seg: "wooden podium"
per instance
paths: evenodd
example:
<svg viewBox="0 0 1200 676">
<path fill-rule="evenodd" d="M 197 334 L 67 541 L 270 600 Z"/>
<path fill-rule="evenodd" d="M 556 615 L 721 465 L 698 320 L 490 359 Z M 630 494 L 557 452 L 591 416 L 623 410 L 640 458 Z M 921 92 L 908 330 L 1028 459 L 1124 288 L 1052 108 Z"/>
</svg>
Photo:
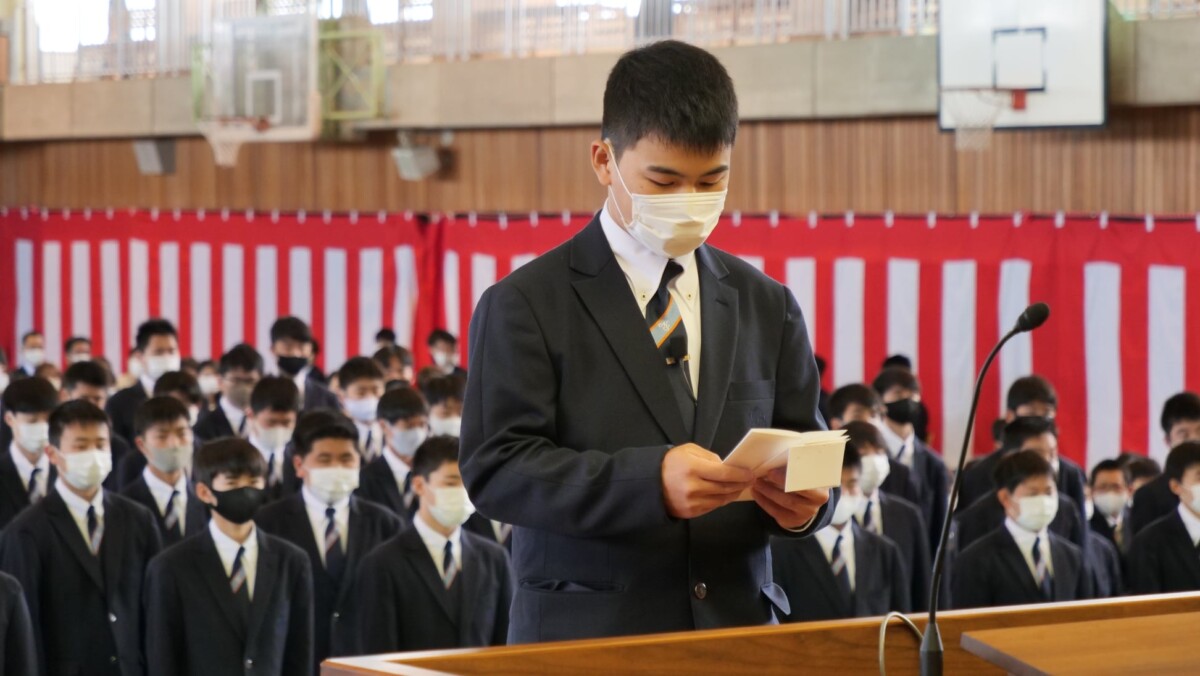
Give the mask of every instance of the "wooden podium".
<svg viewBox="0 0 1200 676">
<path fill-rule="evenodd" d="M 322 676 L 356 676 L 376 674 L 417 676 L 494 674 L 533 675 L 589 674 L 742 674 L 825 673 L 838 675 L 878 673 L 878 645 L 880 618 L 718 630 L 478 649 L 405 653 L 327 660 L 322 666 Z M 1158 617 L 1200 612 L 1200 592 L 1106 600 L 939 613 L 939 624 L 945 645 L 945 674 L 1003 674 L 1004 670 L 961 647 L 963 633 L 995 639 L 995 630 L 1037 626 L 1041 632 L 1052 631 L 1054 626 L 1106 620 L 1110 626 L 1096 642 L 1121 641 L 1123 624 L 1136 628 L 1148 622 L 1168 626 L 1171 619 Z M 886 644 L 887 674 L 893 675 L 918 673 L 918 644 L 911 632 L 894 621 L 888 630 Z M 1129 650 L 1146 650 L 1149 643 L 1131 640 Z M 914 618 L 923 631 L 924 617 Z"/>
</svg>

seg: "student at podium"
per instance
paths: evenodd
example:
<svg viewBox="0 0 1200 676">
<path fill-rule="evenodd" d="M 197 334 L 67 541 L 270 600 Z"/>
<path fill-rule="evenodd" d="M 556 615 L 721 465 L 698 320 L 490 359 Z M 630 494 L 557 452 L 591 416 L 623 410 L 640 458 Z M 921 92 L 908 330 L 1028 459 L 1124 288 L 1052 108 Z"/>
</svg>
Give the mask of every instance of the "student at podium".
<svg viewBox="0 0 1200 676">
<path fill-rule="evenodd" d="M 594 220 L 567 243 L 514 271 L 483 294 L 471 322 L 469 382 L 462 425 L 463 475 L 472 499 L 485 516 L 511 525 L 516 587 L 509 640 L 517 643 L 773 623 L 788 602 L 772 580 L 767 536 L 802 537 L 828 524 L 828 489 L 784 493 L 782 471 L 756 481 L 752 472 L 720 462 L 751 428 L 824 429 L 818 410 L 820 381 L 801 311 L 791 292 L 739 258 L 704 244 L 722 214 L 739 120 L 733 82 L 716 57 L 696 47 L 665 40 L 627 53 L 614 66 L 605 89 L 602 137 L 591 144 L 591 166 L 609 198 Z M 734 502 L 752 486 L 753 501 Z"/>
</svg>

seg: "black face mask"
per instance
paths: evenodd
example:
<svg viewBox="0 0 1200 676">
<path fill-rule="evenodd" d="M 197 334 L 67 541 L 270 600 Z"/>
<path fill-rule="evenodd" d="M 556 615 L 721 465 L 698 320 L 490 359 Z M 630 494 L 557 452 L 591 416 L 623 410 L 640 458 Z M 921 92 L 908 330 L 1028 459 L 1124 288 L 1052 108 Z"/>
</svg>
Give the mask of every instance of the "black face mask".
<svg viewBox="0 0 1200 676">
<path fill-rule="evenodd" d="M 249 486 L 225 491 L 210 490 L 217 499 L 217 505 L 211 508 L 228 521 L 239 525 L 251 521 L 260 507 L 266 500 L 266 493 L 264 489 Z"/>
<path fill-rule="evenodd" d="M 902 424 L 910 424 L 915 423 L 919 415 L 919 403 L 910 398 L 896 401 L 886 404 L 886 414 L 888 418 L 897 423 Z"/>
<path fill-rule="evenodd" d="M 308 364 L 307 358 L 298 356 L 277 357 L 277 363 L 281 371 L 290 376 L 297 376 Z"/>
</svg>

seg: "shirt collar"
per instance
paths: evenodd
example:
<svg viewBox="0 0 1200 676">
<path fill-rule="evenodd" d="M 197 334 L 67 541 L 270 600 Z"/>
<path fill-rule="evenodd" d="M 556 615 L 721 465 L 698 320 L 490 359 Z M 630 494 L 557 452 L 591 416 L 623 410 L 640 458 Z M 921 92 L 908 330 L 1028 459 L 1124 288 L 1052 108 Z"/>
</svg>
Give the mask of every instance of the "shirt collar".
<svg viewBox="0 0 1200 676">
<path fill-rule="evenodd" d="M 302 485 L 301 492 L 303 499 L 310 514 L 315 514 L 324 519 L 327 508 L 332 506 L 336 511 L 338 515 L 343 514 L 348 507 L 349 501 L 349 496 L 331 505 L 321 500 L 309 489 L 307 485 Z"/>
<path fill-rule="evenodd" d="M 695 286 L 697 278 L 693 273 L 696 258 L 694 252 L 675 259 L 670 259 L 648 249 L 639 242 L 624 228 L 617 223 L 605 206 L 600 213 L 600 220 L 603 232 L 614 254 L 630 279 L 631 284 L 639 296 L 647 294 L 646 303 L 657 290 L 668 262 L 673 260 L 681 266 L 684 272 L 678 277 L 676 285 Z M 678 286 L 679 290 L 686 293 L 695 293 L 695 289 Z"/>
<path fill-rule="evenodd" d="M 96 494 L 90 502 L 79 496 L 68 488 L 65 481 L 57 481 L 55 484 L 55 489 L 62 498 L 72 513 L 82 517 L 86 516 L 89 507 L 94 507 L 97 517 L 102 517 L 104 513 L 104 507 L 103 503 L 104 491 L 102 487 L 98 489 Z"/>
<path fill-rule="evenodd" d="M 1043 543 L 1049 544 L 1049 537 L 1047 529 L 1043 529 L 1039 532 L 1031 532 L 1022 527 L 1009 517 L 1005 518 L 1005 526 L 1022 552 L 1032 550 L 1034 543 L 1040 538 Z"/>
<path fill-rule="evenodd" d="M 1178 506 L 1178 512 L 1191 539 L 1193 546 L 1200 544 L 1200 518 L 1181 502 Z"/>
<path fill-rule="evenodd" d="M 180 477 L 174 485 L 169 484 L 163 481 L 153 474 L 148 465 L 143 471 L 142 475 L 146 483 L 152 494 L 156 496 L 162 496 L 164 500 L 168 499 L 173 491 L 178 491 L 182 497 L 186 494 L 186 479 L 182 471 Z"/>
<path fill-rule="evenodd" d="M 257 528 L 253 523 L 250 532 L 244 543 L 239 543 L 231 538 L 221 531 L 215 520 L 209 520 L 209 530 L 219 553 L 223 558 L 232 561 L 236 556 L 238 548 L 244 548 L 246 554 L 253 554 L 257 552 Z"/>
<path fill-rule="evenodd" d="M 827 526 L 817 531 L 815 535 L 825 551 L 831 551 L 836 542 L 838 537 L 842 536 L 842 547 L 853 546 L 854 538 L 854 529 L 852 524 L 848 522 L 841 531 L 832 525 Z"/>
<path fill-rule="evenodd" d="M 391 448 L 389 444 L 383 453 L 385 461 L 391 470 L 394 476 L 399 480 L 405 479 L 411 473 L 411 468 L 396 456 L 396 454 Z"/>
<path fill-rule="evenodd" d="M 155 380 L 150 378 L 148 375 L 144 374 L 140 376 L 139 381 L 141 384 L 148 397 L 154 397 L 154 392 Z"/>
<path fill-rule="evenodd" d="M 44 475 L 49 469 L 49 460 L 45 453 L 41 454 L 36 465 L 30 464 L 26 456 L 17 446 L 16 441 L 10 443 L 9 452 L 18 471 L 23 480 L 27 481 L 34 468 L 40 469 Z"/>
<path fill-rule="evenodd" d="M 245 412 L 229 402 L 226 397 L 222 396 L 218 402 L 221 409 L 236 434 L 238 430 L 245 418 Z"/>
<path fill-rule="evenodd" d="M 457 550 L 461 551 L 461 527 L 455 529 L 448 538 L 435 530 L 426 523 L 421 515 L 417 514 L 413 519 L 414 526 L 427 548 L 433 551 L 443 551 L 447 541 L 452 542 L 452 547 Z"/>
</svg>

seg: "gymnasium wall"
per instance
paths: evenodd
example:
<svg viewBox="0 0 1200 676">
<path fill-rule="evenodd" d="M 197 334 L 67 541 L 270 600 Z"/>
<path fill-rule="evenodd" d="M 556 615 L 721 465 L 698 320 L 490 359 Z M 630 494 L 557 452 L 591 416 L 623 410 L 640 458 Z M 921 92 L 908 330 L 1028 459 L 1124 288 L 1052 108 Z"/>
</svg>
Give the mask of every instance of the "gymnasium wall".
<svg viewBox="0 0 1200 676">
<path fill-rule="evenodd" d="M 1083 131 L 1037 131 L 996 133 L 991 151 L 978 156 L 956 153 L 952 135 L 939 133 L 933 117 L 920 117 L 744 123 L 736 149 L 729 209 L 753 212 L 776 210 L 800 214 L 812 211 L 981 212 L 1046 211 L 1134 213 L 1194 213 L 1200 211 L 1200 107 L 1112 109 L 1106 129 Z M 178 138 L 176 173 L 165 177 L 140 176 L 129 140 L 70 140 L 0 144 L 0 204 L 74 208 L 147 207 L 194 209 L 456 211 L 499 212 L 593 210 L 603 197 L 587 162 L 587 146 L 597 133 L 593 127 L 457 131 L 454 135 L 451 166 L 427 182 L 402 183 L 388 154 L 395 138 L 383 133 L 364 142 L 244 146 L 236 169 L 216 169 L 207 143 L 201 137 Z"/>
</svg>

